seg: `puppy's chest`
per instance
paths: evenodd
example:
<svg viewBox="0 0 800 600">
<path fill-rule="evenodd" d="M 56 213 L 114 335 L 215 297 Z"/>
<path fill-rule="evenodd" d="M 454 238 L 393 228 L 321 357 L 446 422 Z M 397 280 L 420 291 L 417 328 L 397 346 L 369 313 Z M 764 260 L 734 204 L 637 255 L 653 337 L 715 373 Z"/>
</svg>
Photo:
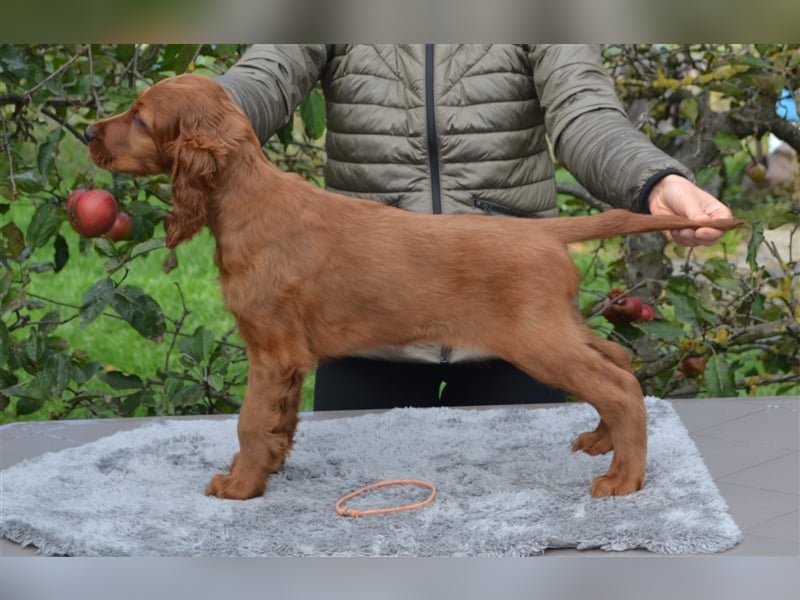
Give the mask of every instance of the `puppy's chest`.
<svg viewBox="0 0 800 600">
<path fill-rule="evenodd" d="M 255 312 L 265 312 L 273 310 L 286 310 L 296 303 L 302 302 L 309 278 L 300 273 L 292 263 L 274 261 L 255 256 L 251 260 L 233 263 L 229 261 L 217 262 L 220 286 L 228 308 L 236 315 L 244 315 Z"/>
</svg>

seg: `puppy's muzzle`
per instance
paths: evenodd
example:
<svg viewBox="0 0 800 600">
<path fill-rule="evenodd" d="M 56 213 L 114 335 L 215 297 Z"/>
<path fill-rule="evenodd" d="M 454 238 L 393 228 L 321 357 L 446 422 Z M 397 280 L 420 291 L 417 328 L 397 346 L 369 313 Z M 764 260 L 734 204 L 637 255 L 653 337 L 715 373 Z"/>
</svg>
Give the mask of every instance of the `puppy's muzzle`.
<svg viewBox="0 0 800 600">
<path fill-rule="evenodd" d="M 94 126 L 88 126 L 84 131 L 83 136 L 87 143 L 91 143 L 96 137 L 96 132 L 93 127 Z"/>
</svg>

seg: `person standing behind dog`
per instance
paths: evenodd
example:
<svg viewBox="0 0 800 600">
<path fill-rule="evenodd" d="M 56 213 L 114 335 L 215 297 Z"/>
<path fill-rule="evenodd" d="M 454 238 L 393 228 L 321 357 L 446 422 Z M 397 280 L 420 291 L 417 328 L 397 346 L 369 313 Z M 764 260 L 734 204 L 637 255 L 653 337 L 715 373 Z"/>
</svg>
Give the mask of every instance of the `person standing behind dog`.
<svg viewBox="0 0 800 600">
<path fill-rule="evenodd" d="M 417 212 L 487 214 L 517 217 L 549 217 L 557 213 L 555 178 L 547 137 L 558 160 L 595 196 L 615 206 L 641 212 L 679 215 L 695 219 L 731 217 L 728 207 L 692 183 L 692 174 L 685 166 L 659 150 L 629 123 L 597 47 L 578 45 L 254 45 L 218 80 L 250 119 L 262 144 L 292 117 L 294 110 L 319 80 L 322 84 L 327 110 L 325 181 L 329 190 Z M 563 401 L 564 393 L 540 384 L 512 365 L 474 349 L 417 344 L 402 348 L 379 348 L 319 365 L 316 375 L 314 410 L 387 408 L 401 406 L 508 404 Z M 715 229 L 668 231 L 668 238 L 682 245 L 710 245 L 722 235 Z"/>
</svg>

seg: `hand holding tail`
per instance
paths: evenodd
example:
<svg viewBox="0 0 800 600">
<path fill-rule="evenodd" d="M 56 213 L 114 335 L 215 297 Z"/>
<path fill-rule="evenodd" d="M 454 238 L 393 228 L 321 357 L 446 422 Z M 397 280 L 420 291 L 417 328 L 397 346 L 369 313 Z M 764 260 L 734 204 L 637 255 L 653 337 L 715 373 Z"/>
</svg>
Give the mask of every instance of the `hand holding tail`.
<svg viewBox="0 0 800 600">
<path fill-rule="evenodd" d="M 649 199 L 650 212 L 655 215 L 674 215 L 683 216 L 699 222 L 733 218 L 729 208 L 687 179 L 677 175 L 668 175 L 657 184 L 651 193 Z M 708 227 L 708 228 L 674 230 L 667 232 L 667 237 L 675 243 L 683 246 L 712 245 L 720 239 L 724 232 L 720 230 Z"/>
</svg>

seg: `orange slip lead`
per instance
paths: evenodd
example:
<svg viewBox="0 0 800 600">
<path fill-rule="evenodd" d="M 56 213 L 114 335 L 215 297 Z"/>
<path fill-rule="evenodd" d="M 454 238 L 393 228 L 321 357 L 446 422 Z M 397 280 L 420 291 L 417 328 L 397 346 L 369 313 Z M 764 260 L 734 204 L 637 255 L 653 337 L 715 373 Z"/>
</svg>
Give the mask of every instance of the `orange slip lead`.
<svg viewBox="0 0 800 600">
<path fill-rule="evenodd" d="M 346 495 L 341 498 L 335 505 L 336 512 L 341 516 L 358 517 L 397 512 L 419 508 L 423 507 L 432 502 L 436 495 L 436 487 L 431 483 L 419 480 L 409 479 L 401 480 L 387 480 L 368 485 Z M 427 488 L 431 490 L 431 494 L 424 500 L 420 502 L 401 506 L 377 509 L 361 510 L 347 508 L 342 505 L 349 500 L 365 492 L 383 487 L 396 485 L 415 485 Z"/>
</svg>

